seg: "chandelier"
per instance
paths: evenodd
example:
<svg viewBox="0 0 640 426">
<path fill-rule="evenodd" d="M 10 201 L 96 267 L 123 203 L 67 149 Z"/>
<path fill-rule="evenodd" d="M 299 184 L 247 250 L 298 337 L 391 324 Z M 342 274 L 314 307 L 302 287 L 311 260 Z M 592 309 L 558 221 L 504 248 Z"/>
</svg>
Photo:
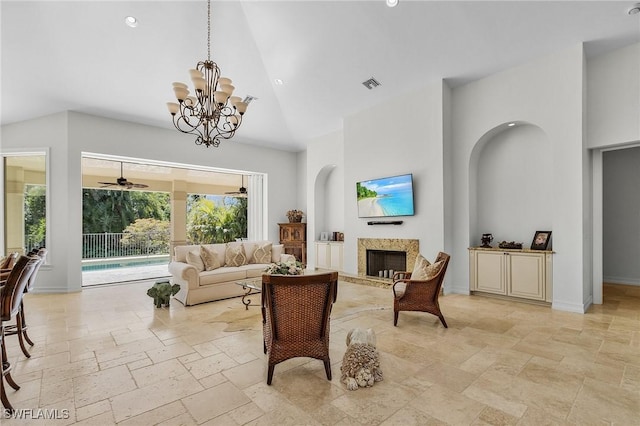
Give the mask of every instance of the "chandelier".
<svg viewBox="0 0 640 426">
<path fill-rule="evenodd" d="M 232 96 L 234 89 L 230 78 L 220 77 L 220 70 L 217 64 L 211 60 L 210 48 L 211 20 L 211 0 L 207 0 L 207 17 L 208 21 L 207 32 L 207 45 L 208 53 L 207 60 L 198 62 L 196 68 L 188 70 L 195 90 L 195 96 L 189 96 L 188 86 L 180 82 L 173 82 L 173 90 L 178 102 L 168 102 L 167 106 L 171 115 L 175 128 L 181 132 L 196 135 L 196 144 L 201 145 L 218 147 L 222 139 L 231 139 L 242 122 L 243 115 L 246 111 L 248 104 L 253 98 L 249 96 L 244 100 L 237 96 Z"/>
</svg>

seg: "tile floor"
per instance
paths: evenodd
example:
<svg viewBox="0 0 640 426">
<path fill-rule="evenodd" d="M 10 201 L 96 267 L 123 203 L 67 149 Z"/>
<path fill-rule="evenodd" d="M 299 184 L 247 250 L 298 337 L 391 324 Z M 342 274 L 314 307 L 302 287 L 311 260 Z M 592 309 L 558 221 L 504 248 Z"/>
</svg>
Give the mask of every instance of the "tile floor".
<svg viewBox="0 0 640 426">
<path fill-rule="evenodd" d="M 149 283 L 87 288 L 81 293 L 58 295 L 28 294 L 25 299 L 27 318 L 35 345 L 28 360 L 19 352 L 16 336 L 6 337 L 15 379 L 22 387 L 18 392 L 8 389 L 8 396 L 23 418 L 19 419 L 2 418 L 2 425 L 56 424 L 99 425 L 272 425 L 350 425 L 355 424 L 450 425 L 541 425 L 545 424 L 640 425 L 640 286 L 605 285 L 605 304 L 592 307 L 586 315 L 559 312 L 546 307 L 476 296 L 446 295 L 439 300 L 450 328 L 444 329 L 435 316 L 419 313 L 400 313 L 398 327 L 393 328 L 390 290 L 342 282 L 332 316 L 331 350 L 334 380 L 327 381 L 320 360 L 293 359 L 276 366 L 272 386 L 266 386 L 266 366 L 262 346 L 259 307 L 245 309 L 238 298 L 186 308 L 175 300 L 169 308 L 156 309 L 146 293 Z M 348 392 L 339 380 L 346 333 L 354 327 L 372 327 L 376 332 L 385 380 L 371 388 Z M 42 421 L 46 415 L 58 419 Z"/>
</svg>

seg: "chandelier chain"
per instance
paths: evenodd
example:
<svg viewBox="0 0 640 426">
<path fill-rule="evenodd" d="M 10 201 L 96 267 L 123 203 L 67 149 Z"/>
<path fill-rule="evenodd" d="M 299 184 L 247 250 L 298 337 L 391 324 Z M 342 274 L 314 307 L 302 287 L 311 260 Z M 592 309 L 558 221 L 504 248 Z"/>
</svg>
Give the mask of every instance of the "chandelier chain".
<svg viewBox="0 0 640 426">
<path fill-rule="evenodd" d="M 207 44 L 208 56 L 207 60 L 210 61 L 211 59 L 210 35 L 211 33 L 211 2 L 212 1 L 208 0 L 207 17 L 207 34 L 208 32 L 207 40 Z"/>
</svg>

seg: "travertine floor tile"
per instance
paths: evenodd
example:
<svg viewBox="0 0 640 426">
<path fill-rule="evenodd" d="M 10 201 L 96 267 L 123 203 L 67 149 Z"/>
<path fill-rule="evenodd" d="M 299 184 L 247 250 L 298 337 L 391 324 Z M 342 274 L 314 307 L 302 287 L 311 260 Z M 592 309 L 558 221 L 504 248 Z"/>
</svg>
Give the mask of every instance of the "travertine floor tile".
<svg viewBox="0 0 640 426">
<path fill-rule="evenodd" d="M 439 301 L 450 328 L 444 328 L 436 317 L 425 313 L 401 312 L 397 328 L 393 326 L 391 290 L 341 282 L 332 314 L 330 344 L 333 380 L 328 381 L 321 361 L 305 358 L 290 359 L 276 366 L 272 386 L 266 386 L 266 357 L 262 350 L 262 321 L 259 307 L 246 310 L 238 298 L 188 307 L 174 301 L 169 308 L 156 309 L 146 294 L 147 282 L 107 287 L 94 287 L 78 293 L 54 295 L 26 294 L 25 301 L 29 315 L 29 332 L 36 345 L 31 349 L 32 359 L 25 358 L 13 336 L 6 341 L 14 379 L 23 387 L 18 391 L 7 388 L 8 397 L 17 409 L 65 410 L 69 417 L 46 421 L 34 418 L 2 419 L 2 425 L 182 425 L 344 425 L 367 424 L 402 425 L 483 425 L 640 424 L 640 287 L 604 285 L 605 305 L 592 306 L 585 315 L 556 311 L 548 307 L 475 296 L 445 295 Z M 355 326 L 375 329 L 384 379 L 370 388 L 349 392 L 340 381 L 340 368 L 347 332 Z"/>
</svg>

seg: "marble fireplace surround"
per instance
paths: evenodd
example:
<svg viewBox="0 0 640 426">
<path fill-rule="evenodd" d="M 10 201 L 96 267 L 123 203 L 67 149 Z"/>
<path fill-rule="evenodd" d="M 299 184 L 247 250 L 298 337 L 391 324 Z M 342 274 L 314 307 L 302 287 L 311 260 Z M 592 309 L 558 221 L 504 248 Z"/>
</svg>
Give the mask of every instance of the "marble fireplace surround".
<svg viewBox="0 0 640 426">
<path fill-rule="evenodd" d="M 366 277 L 366 263 L 367 259 L 366 252 L 368 250 L 380 250 L 399 251 L 406 252 L 406 271 L 412 271 L 414 266 L 415 260 L 419 252 L 419 240 L 415 239 L 363 238 L 358 238 L 358 252 L 357 256 L 358 264 L 358 276 Z"/>
</svg>

